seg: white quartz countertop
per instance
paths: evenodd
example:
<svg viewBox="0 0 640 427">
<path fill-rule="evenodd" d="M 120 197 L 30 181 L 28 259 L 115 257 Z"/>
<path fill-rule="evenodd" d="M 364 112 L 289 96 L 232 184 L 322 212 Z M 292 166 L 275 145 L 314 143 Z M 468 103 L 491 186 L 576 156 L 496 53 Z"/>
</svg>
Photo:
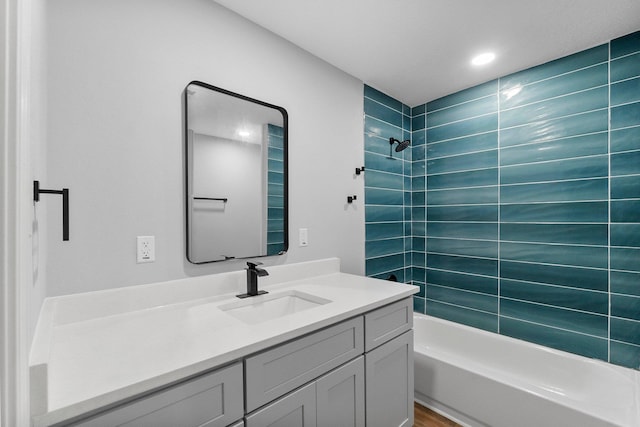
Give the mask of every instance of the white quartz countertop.
<svg viewBox="0 0 640 427">
<path fill-rule="evenodd" d="M 32 371 L 41 377 L 40 394 L 42 412 L 34 417 L 34 426 L 51 425 L 175 382 L 206 370 L 227 364 L 272 346 L 409 296 L 418 291 L 418 287 L 342 273 L 336 270 L 337 260 L 324 260 L 309 269 L 320 275 L 304 277 L 303 269 L 297 264 L 298 274 L 287 274 L 285 266 L 273 267 L 282 271 L 281 277 L 292 280 L 277 283 L 261 282 L 260 288 L 269 291 L 268 295 L 249 298 L 255 301 L 293 290 L 325 299 L 329 302 L 281 317 L 252 324 L 240 320 L 218 307 L 239 301 L 227 286 L 219 286 L 224 292 L 205 295 L 194 293 L 198 298 L 140 308 L 107 311 L 96 317 L 85 314 L 75 317 L 68 313 L 56 313 L 55 303 L 48 318 L 40 319 L 35 346 L 31 356 Z M 117 305 L 118 295 L 111 292 L 93 298 L 108 297 L 112 307 Z M 236 274 L 228 274 L 221 279 L 211 276 L 212 280 L 240 281 Z M 154 287 L 148 284 L 140 295 L 153 294 Z M 64 303 L 70 306 L 68 297 Z"/>
</svg>

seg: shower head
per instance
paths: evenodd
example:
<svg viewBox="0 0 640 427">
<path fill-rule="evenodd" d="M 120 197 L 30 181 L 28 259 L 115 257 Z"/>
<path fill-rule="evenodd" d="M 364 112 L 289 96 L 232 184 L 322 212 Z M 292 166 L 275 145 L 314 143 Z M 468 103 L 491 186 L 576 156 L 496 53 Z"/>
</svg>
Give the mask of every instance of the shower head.
<svg viewBox="0 0 640 427">
<path fill-rule="evenodd" d="M 394 143 L 398 143 L 398 144 L 395 149 L 396 152 L 400 152 L 407 148 L 410 144 L 411 141 L 409 139 L 402 141 L 399 140 L 395 138 L 391 137 L 389 140 L 390 145 L 393 145 Z"/>
</svg>

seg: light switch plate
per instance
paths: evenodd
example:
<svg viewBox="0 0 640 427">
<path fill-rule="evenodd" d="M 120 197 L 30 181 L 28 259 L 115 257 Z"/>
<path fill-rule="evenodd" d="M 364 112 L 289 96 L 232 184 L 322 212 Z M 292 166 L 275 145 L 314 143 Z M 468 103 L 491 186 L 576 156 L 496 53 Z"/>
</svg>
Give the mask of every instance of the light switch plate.
<svg viewBox="0 0 640 427">
<path fill-rule="evenodd" d="M 304 247 L 308 246 L 309 242 L 308 241 L 308 229 L 306 228 L 300 228 L 299 231 L 299 245 L 300 247 Z"/>
</svg>

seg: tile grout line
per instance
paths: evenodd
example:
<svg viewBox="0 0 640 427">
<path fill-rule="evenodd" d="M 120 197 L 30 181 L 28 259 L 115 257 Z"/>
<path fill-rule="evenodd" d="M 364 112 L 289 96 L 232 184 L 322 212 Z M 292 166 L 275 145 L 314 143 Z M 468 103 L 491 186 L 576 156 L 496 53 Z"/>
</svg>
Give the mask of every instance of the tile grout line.
<svg viewBox="0 0 640 427">
<path fill-rule="evenodd" d="M 424 176 L 424 184 L 423 188 L 425 193 L 424 214 L 424 251 L 425 253 L 423 258 L 422 258 L 424 266 L 424 313 L 427 314 L 427 306 L 428 286 L 427 282 L 428 262 L 429 257 L 428 252 L 428 235 L 427 231 L 428 217 L 428 200 L 429 200 L 427 179 L 429 154 L 428 149 L 428 140 L 427 131 L 429 120 L 429 116 L 427 113 L 427 106 L 425 103 L 425 126 L 423 130 L 424 134 L 425 148 L 424 161 L 425 165 Z"/>
<path fill-rule="evenodd" d="M 603 85 L 589 87 L 585 89 L 575 90 L 575 91 L 549 97 L 534 101 L 524 104 L 506 108 L 501 111 L 508 112 L 512 112 L 522 108 L 534 106 L 546 102 L 560 99 L 595 90 L 604 88 L 608 86 L 608 83 Z M 441 127 L 460 123 L 466 121 L 488 116 L 497 113 L 501 105 L 499 93 L 499 87 L 498 90 L 498 109 L 486 113 L 473 115 L 467 117 L 463 117 L 425 128 L 429 130 L 437 129 Z M 507 128 L 523 126 L 522 125 L 516 125 L 510 126 Z M 594 109 L 589 111 L 596 111 L 600 109 Z M 472 100 L 476 101 L 481 98 Z M 573 113 L 577 115 L 581 113 Z"/>
<path fill-rule="evenodd" d="M 389 105 L 384 104 L 384 103 L 372 98 L 365 95 L 363 100 L 368 100 L 391 111 L 393 113 L 397 113 L 401 115 L 401 116 L 404 115 L 402 111 L 394 109 L 394 108 L 389 106 Z"/>
<path fill-rule="evenodd" d="M 546 242 L 534 241 L 520 240 L 500 239 L 502 238 L 494 239 L 488 239 L 465 237 L 434 236 L 433 236 L 429 239 L 442 240 L 479 242 L 487 243 L 485 242 L 496 243 L 500 242 L 527 245 L 561 246 L 566 247 L 602 248 L 607 248 L 606 244 L 596 245 L 598 244 L 573 243 L 557 242 Z M 635 248 L 633 247 L 625 247 L 627 248 Z M 380 223 L 386 223 L 385 221 Z M 622 247 L 626 246 L 619 246 Z"/>
<path fill-rule="evenodd" d="M 411 237 L 413 234 L 413 180 L 412 182 L 413 172 L 412 163 L 413 157 L 412 153 L 413 147 L 409 146 L 402 154 L 402 174 L 403 206 L 402 213 L 403 217 L 402 230 L 402 248 L 404 251 L 403 261 L 404 259 L 404 269 L 405 283 L 413 283 L 413 240 Z M 404 113 L 406 104 L 402 104 L 402 140 L 407 139 L 406 134 L 407 132 L 410 138 L 413 136 L 411 132 L 413 125 L 413 118 L 409 115 L 409 119 L 407 122 L 409 129 L 405 127 Z M 408 193 L 409 197 L 409 206 L 403 205 Z M 411 232 L 407 235 L 407 224 Z M 409 188 L 407 188 L 407 176 L 409 180 Z M 410 276 L 410 280 L 407 280 L 407 276 Z M 407 208 L 409 217 L 407 219 Z M 409 160 L 406 159 L 409 154 Z"/>
<path fill-rule="evenodd" d="M 390 123 L 384 120 L 379 118 L 365 113 L 365 116 L 371 119 L 373 119 L 379 122 L 397 129 L 401 131 L 403 131 L 403 126 L 398 126 L 392 123 Z M 380 136 L 380 135 L 373 132 L 368 132 L 366 129 L 366 122 L 365 125 L 365 135 L 377 137 L 383 139 L 385 138 Z"/>
<path fill-rule="evenodd" d="M 595 203 L 608 202 L 607 197 L 602 199 L 589 199 L 567 200 L 536 201 L 521 201 L 500 203 L 501 206 L 524 205 L 567 204 L 572 203 L 574 204 L 581 203 Z M 496 202 L 489 202 L 487 203 L 471 203 L 467 204 L 455 203 L 434 205 L 432 208 L 469 207 L 477 207 L 492 206 L 496 205 Z M 640 200 L 640 199 L 623 199 L 626 200 Z M 561 180 L 556 182 L 562 182 Z M 552 181 L 547 183 L 553 183 Z"/>
<path fill-rule="evenodd" d="M 364 99 L 368 99 L 386 107 L 396 112 L 398 112 L 402 113 L 402 108 L 401 110 L 397 110 L 393 107 L 366 94 L 366 87 L 368 87 L 393 101 L 400 102 L 378 90 L 372 87 L 365 84 L 364 83 L 363 98 Z M 400 103 L 401 105 L 401 109 L 402 107 L 402 103 Z"/>
<path fill-rule="evenodd" d="M 530 86 L 560 77 L 566 76 L 571 74 L 601 65 L 608 63 L 608 60 L 604 60 L 599 62 L 598 62 L 574 69 L 557 74 L 527 83 L 521 87 L 524 87 Z M 430 114 L 469 103 L 474 101 L 492 96 L 492 93 L 487 95 L 481 96 L 472 99 L 436 109 L 437 110 L 427 111 L 425 110 L 426 114 Z M 616 58 L 616 60 L 624 57 L 633 55 L 638 52 L 636 52 Z M 505 77 L 501 77 L 496 79 L 498 87 L 499 88 L 500 81 Z"/>
<path fill-rule="evenodd" d="M 556 100 L 567 97 L 603 88 L 609 84 L 604 84 L 595 86 L 591 86 L 585 89 L 581 89 L 566 93 L 552 96 L 535 101 L 532 101 L 528 103 L 506 108 L 502 111 L 509 112 L 516 110 L 520 108 L 528 107 L 545 102 Z"/>
<path fill-rule="evenodd" d="M 411 222 L 411 218 L 407 219 L 407 206 L 406 201 L 408 192 L 406 187 L 407 169 L 406 153 L 403 151 L 402 160 L 402 174 L 403 202 L 403 221 L 402 228 L 403 260 L 404 283 L 409 282 L 407 278 L 410 267 L 407 267 L 407 256 L 412 257 L 412 241 L 407 252 L 407 222 L 409 222 L 409 226 L 412 226 Z M 410 198 L 409 199 L 409 209 L 413 208 L 413 201 L 412 192 L 409 191 Z M 403 141 L 405 138 L 405 132 L 407 132 L 404 125 L 404 118 L 403 116 L 402 137 Z M 409 124 L 410 128 L 408 132 L 411 134 L 411 130 L 413 125 L 413 121 L 410 117 Z M 404 114 L 404 104 L 402 104 L 402 109 Z M 411 176 L 411 169 L 409 169 L 409 176 Z M 414 276 L 411 273 L 411 282 Z M 414 232 L 411 228 L 411 234 Z"/>
<path fill-rule="evenodd" d="M 524 304 L 532 305 L 549 308 L 562 310 L 589 315 L 592 316 L 597 316 L 601 318 L 608 318 L 607 313 L 600 313 L 598 312 L 579 309 L 558 305 L 557 305 L 530 300 L 512 297 L 504 297 L 504 299 Z"/>
<path fill-rule="evenodd" d="M 608 341 L 609 340 L 605 337 L 600 336 L 578 331 L 570 329 L 552 325 L 520 318 L 515 317 L 511 316 L 503 316 L 516 321 L 535 325 L 539 326 L 567 332 L 584 336 L 596 338 L 602 340 Z M 534 342 L 532 341 L 526 340 L 529 342 Z M 548 345 L 544 345 L 548 347 Z"/>
<path fill-rule="evenodd" d="M 606 290 L 598 290 L 590 288 L 581 288 L 560 284 L 555 283 L 539 282 L 534 281 L 515 278 L 506 278 L 506 280 L 513 281 L 540 286 L 544 286 L 572 290 L 601 293 L 606 293 Z M 477 277 L 488 279 L 497 279 L 497 277 L 489 275 L 476 273 L 467 272 L 463 272 L 459 270 L 452 270 L 441 268 L 434 267 L 429 267 L 428 269 L 443 273 L 451 273 L 464 276 Z"/>
<path fill-rule="evenodd" d="M 611 305 L 612 301 L 611 292 L 611 206 L 612 208 L 611 199 L 611 41 L 608 42 L 608 66 L 607 70 L 608 86 L 608 110 L 607 133 L 608 172 L 608 204 L 607 255 L 607 288 L 608 292 L 607 319 L 607 361 L 611 363 Z"/>
<path fill-rule="evenodd" d="M 497 237 L 497 302 L 497 331 L 499 335 L 501 332 L 501 302 L 502 298 L 501 293 L 501 237 L 501 189 L 500 185 L 501 179 L 501 151 L 500 147 L 501 137 L 501 100 L 500 96 L 501 78 L 498 78 L 497 91 L 496 95 L 497 99 L 498 114 L 497 119 L 497 183 Z"/>
</svg>

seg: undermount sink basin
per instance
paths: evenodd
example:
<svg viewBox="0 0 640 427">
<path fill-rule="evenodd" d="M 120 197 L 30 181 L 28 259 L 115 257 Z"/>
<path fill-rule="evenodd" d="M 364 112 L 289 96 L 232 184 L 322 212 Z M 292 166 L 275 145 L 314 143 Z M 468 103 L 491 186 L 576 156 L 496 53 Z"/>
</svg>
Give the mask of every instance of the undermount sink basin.
<svg viewBox="0 0 640 427">
<path fill-rule="evenodd" d="M 267 320 L 271 320 L 323 305 L 332 301 L 303 292 L 293 290 L 281 292 L 265 294 L 222 305 L 217 308 L 244 322 L 250 324 L 256 324 Z"/>
</svg>

